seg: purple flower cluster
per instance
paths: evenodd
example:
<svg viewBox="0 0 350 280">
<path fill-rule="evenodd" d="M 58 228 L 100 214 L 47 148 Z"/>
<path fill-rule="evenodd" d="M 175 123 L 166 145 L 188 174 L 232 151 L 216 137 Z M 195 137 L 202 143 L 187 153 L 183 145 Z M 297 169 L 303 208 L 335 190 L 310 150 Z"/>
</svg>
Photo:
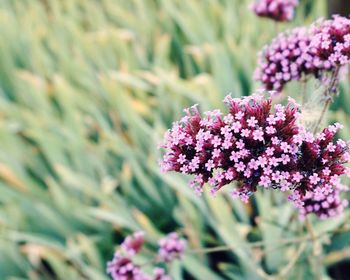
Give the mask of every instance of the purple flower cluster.
<svg viewBox="0 0 350 280">
<path fill-rule="evenodd" d="M 322 78 L 325 73 L 333 71 L 339 66 L 343 66 L 349 64 L 350 52 L 350 20 L 340 16 L 334 16 L 332 20 L 324 20 L 316 22 L 311 28 L 297 28 L 280 34 L 267 46 L 259 53 L 258 65 L 254 77 L 263 84 L 265 89 L 270 90 L 281 91 L 287 83 L 293 80 L 300 80 L 311 74 L 317 78 Z"/>
<path fill-rule="evenodd" d="M 182 239 L 180 239 L 177 233 L 173 232 L 168 235 L 160 240 L 159 243 L 160 248 L 158 253 L 159 257 L 162 261 L 169 262 L 170 262 L 175 259 L 181 257 L 186 247 L 186 241 Z"/>
<path fill-rule="evenodd" d="M 349 64 L 350 54 L 350 19 L 344 17 L 338 16 L 333 16 L 333 19 L 329 20 L 322 20 L 314 24 L 311 28 L 311 41 L 310 45 L 312 53 L 318 58 L 315 64 L 318 68 L 328 70 L 339 65 L 341 66 L 344 65 Z"/>
<path fill-rule="evenodd" d="M 305 75 L 312 73 L 316 76 L 318 75 L 316 66 L 314 66 L 315 62 L 315 55 L 309 50 L 310 40 L 307 28 L 296 28 L 292 30 L 278 35 L 269 46 L 265 47 L 263 51 L 259 53 L 258 62 L 258 66 L 255 72 L 254 78 L 262 83 L 267 90 L 273 90 L 280 92 L 287 83 L 293 80 L 300 80 Z"/>
<path fill-rule="evenodd" d="M 294 190 L 292 194 L 289 198 L 300 210 L 301 217 L 309 213 L 314 213 L 319 217 L 323 219 L 342 213 L 348 202 L 340 198 L 340 194 L 348 189 L 348 188 L 340 183 L 340 176 L 344 174 L 349 175 L 349 169 L 343 165 L 350 160 L 350 155 L 348 151 L 350 143 L 340 139 L 336 142 L 333 141 L 336 133 L 342 126 L 337 123 L 324 129 L 321 133 L 314 137 L 309 133 L 305 132 L 301 133 L 303 141 L 298 152 L 299 154 L 297 164 L 297 168 L 302 176 L 301 181 L 294 185 Z"/>
<path fill-rule="evenodd" d="M 320 195 L 310 192 L 302 199 L 304 204 L 302 208 L 300 208 L 300 215 L 301 219 L 310 213 L 315 213 L 319 218 L 324 219 L 335 216 L 341 214 L 348 205 L 348 201 L 345 199 L 341 199 L 340 195 L 342 191 L 347 190 L 347 188 L 343 190 L 334 190 L 326 195 L 318 196 Z"/>
<path fill-rule="evenodd" d="M 128 255 L 132 256 L 138 253 L 141 249 L 144 243 L 144 232 L 140 231 L 139 232 L 135 232 L 134 234 L 127 236 L 121 245 L 121 247 Z"/>
<path fill-rule="evenodd" d="M 107 263 L 107 273 L 109 273 L 114 280 L 151 280 L 151 278 L 142 272 L 139 266 L 135 265 L 130 258 L 122 256 L 118 250 L 114 255 L 113 260 Z"/>
<path fill-rule="evenodd" d="M 136 232 L 131 235 L 127 236 L 114 255 L 113 260 L 107 263 L 107 273 L 110 274 L 113 280 L 171 280 L 171 277 L 166 274 L 164 269 L 156 267 L 153 272 L 153 276 L 150 276 L 144 273 L 141 266 L 134 263 L 132 257 L 139 253 L 144 244 L 144 232 Z M 186 248 L 186 241 L 178 237 L 177 233 L 170 233 L 169 235 L 159 241 L 159 250 L 157 255 L 154 259 L 154 263 L 165 262 L 170 262 L 176 258 L 180 258 Z"/>
<path fill-rule="evenodd" d="M 261 17 L 265 17 L 278 21 L 284 22 L 285 21 L 290 21 L 293 19 L 294 15 L 295 8 L 296 8 L 298 4 L 298 0 L 258 0 L 252 5 L 252 9 L 255 13 L 257 15 Z"/>
<path fill-rule="evenodd" d="M 162 164 L 163 169 L 167 171 L 175 171 L 195 175 L 194 180 L 190 182 L 190 186 L 198 192 L 202 192 L 203 186 L 207 182 L 212 188 L 212 192 L 216 192 L 222 187 L 234 181 L 238 182 L 240 188 L 232 194 L 240 197 L 243 201 L 247 202 L 250 195 L 256 191 L 258 185 L 268 188 L 269 187 L 287 189 L 287 182 L 292 180 L 294 174 L 289 174 L 290 166 L 293 162 L 293 157 L 297 147 L 293 136 L 298 135 L 299 128 L 296 124 L 298 113 L 297 107 L 292 100 L 285 107 L 279 104 L 275 106 L 275 112 L 271 112 L 271 99 L 266 99 L 261 95 L 255 95 L 239 99 L 234 99 L 229 96 L 224 99 L 229 108 L 229 113 L 224 116 L 217 110 L 210 112 L 205 112 L 203 119 L 195 106 L 188 110 L 187 115 L 178 122 L 174 123 L 173 128 L 167 133 L 164 147 L 167 151 Z"/>
<path fill-rule="evenodd" d="M 286 106 L 279 104 L 275 105 L 272 112 L 271 98 L 266 99 L 263 95 L 255 95 L 235 100 L 229 96 L 224 99 L 230 112 L 224 116 L 219 110 L 204 113 L 203 118 L 196 106 L 186 110 L 187 115 L 178 122 L 174 123 L 172 129 L 167 132 L 163 146 L 166 150 L 161 166 L 166 171 L 174 171 L 194 175 L 194 179 L 190 183 L 190 187 L 194 188 L 196 192 L 201 193 L 206 182 L 210 185 L 213 194 L 224 186 L 233 182 L 237 182 L 237 189 L 232 192 L 233 197 L 239 197 L 243 202 L 248 202 L 249 197 L 260 186 L 264 188 L 292 191 L 290 198 L 298 208 L 306 214 L 310 209 L 308 205 L 310 199 L 317 204 L 323 197 L 316 195 L 322 191 L 325 196 L 329 194 L 335 196 L 337 190 L 342 189 L 334 182 L 341 175 L 347 173 L 347 169 L 343 165 L 348 159 L 348 143 L 339 140 L 335 145 L 331 143 L 335 133 L 339 126 L 332 126 L 324 130 L 320 135 L 315 138 L 301 126 L 296 125 L 299 117 L 298 106 L 291 99 Z M 311 210 L 321 217 L 318 207 Z M 334 199 L 333 207 L 338 201 Z M 330 173 L 326 176 L 323 172 Z"/>
</svg>

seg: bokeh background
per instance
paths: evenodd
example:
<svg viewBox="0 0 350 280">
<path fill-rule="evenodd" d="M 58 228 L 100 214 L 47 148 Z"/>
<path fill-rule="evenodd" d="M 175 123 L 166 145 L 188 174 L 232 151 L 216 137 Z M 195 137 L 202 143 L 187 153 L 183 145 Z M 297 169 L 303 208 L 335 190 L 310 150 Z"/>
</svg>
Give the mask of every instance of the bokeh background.
<svg viewBox="0 0 350 280">
<path fill-rule="evenodd" d="M 225 245 L 234 247 L 233 251 L 205 255 L 188 253 L 169 268 L 174 279 L 262 279 L 259 269 L 271 273 L 278 272 L 289 260 L 296 248 L 295 244 L 276 246 L 276 240 L 295 237 L 300 227 L 295 210 L 282 199 L 263 192 L 257 193 L 250 204 L 244 205 L 223 194 L 212 199 L 208 194 L 198 198 L 187 186 L 188 178 L 177 174 L 162 174 L 157 164 L 162 152 L 156 148 L 166 129 L 181 116 L 183 107 L 198 103 L 203 110 L 222 108 L 222 98 L 229 93 L 236 97 L 249 94 L 259 86 L 252 79 L 258 51 L 280 31 L 299 25 L 306 25 L 327 14 L 327 0 L 302 0 L 293 23 L 276 25 L 271 21 L 258 18 L 249 12 L 249 0 L 0 0 L 0 279 L 109 279 L 105 272 L 105 263 L 110 260 L 117 245 L 130 232 L 141 229 L 146 231 L 149 251 L 155 250 L 156 240 L 168 232 L 176 230 L 187 237 L 191 248 Z M 349 210 L 343 216 L 327 221 L 314 221 L 317 232 L 333 231 L 324 247 L 324 266 L 320 267 L 325 279 L 349 279 L 350 251 Z M 328 120 L 342 122 L 346 126 L 341 135 L 350 139 L 350 87 L 348 74 L 344 74 L 339 96 L 332 105 Z M 298 261 L 289 275 L 290 279 L 311 279 L 307 252 Z M 299 101 L 298 84 L 287 87 L 287 93 Z M 265 249 L 251 247 L 248 242 L 265 241 Z M 308 94 L 313 95 L 312 84 Z"/>
</svg>

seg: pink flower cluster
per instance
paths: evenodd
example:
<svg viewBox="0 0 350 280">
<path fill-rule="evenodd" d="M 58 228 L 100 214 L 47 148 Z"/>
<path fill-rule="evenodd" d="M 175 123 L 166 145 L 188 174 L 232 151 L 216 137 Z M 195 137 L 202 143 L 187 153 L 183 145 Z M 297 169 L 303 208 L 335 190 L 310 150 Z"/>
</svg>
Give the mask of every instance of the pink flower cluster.
<svg viewBox="0 0 350 280">
<path fill-rule="evenodd" d="M 173 232 L 174 233 L 171 233 L 167 236 L 159 241 L 159 244 L 160 248 L 158 253 L 159 257 L 162 261 L 169 262 L 170 262 L 175 259 L 181 257 L 186 247 L 186 241 L 182 239 L 180 239 L 177 233 Z"/>
<path fill-rule="evenodd" d="M 349 64 L 350 54 L 350 19 L 336 15 L 330 20 L 322 20 L 314 24 L 311 28 L 311 41 L 310 45 L 312 53 L 318 58 L 315 62 L 315 66 L 319 68 L 328 70 L 339 65 L 344 65 Z"/>
<path fill-rule="evenodd" d="M 299 118 L 298 107 L 291 99 L 286 106 L 277 103 L 272 112 L 271 98 L 266 99 L 263 95 L 255 95 L 236 99 L 229 97 L 224 98 L 230 112 L 224 116 L 219 110 L 204 113 L 203 118 L 196 106 L 186 110 L 187 115 L 178 122 L 174 123 L 172 129 L 167 132 L 163 146 L 166 150 L 161 166 L 166 171 L 174 171 L 194 175 L 194 179 L 190 183 L 190 187 L 194 188 L 196 192 L 201 193 L 206 182 L 210 185 L 212 194 L 224 186 L 233 182 L 237 183 L 238 188 L 231 193 L 235 197 L 239 197 L 243 202 L 248 202 L 249 196 L 260 187 L 285 191 L 292 191 L 291 199 L 297 207 L 306 213 L 309 210 L 303 210 L 307 205 L 303 203 L 309 199 L 316 200 L 309 194 L 330 189 L 325 195 L 333 194 L 330 190 L 340 189 L 337 185 L 333 184 L 336 177 L 347 172 L 343 164 L 347 158 L 348 143 L 342 142 L 331 144 L 332 138 L 339 126 L 329 127 L 315 139 L 302 127 L 296 124 Z M 328 176 L 320 174 L 327 166 L 331 172 Z M 312 212 L 318 214 L 318 210 L 314 208 Z M 311 148 L 311 141 L 316 141 Z M 343 145 L 340 150 L 339 145 Z"/>
<path fill-rule="evenodd" d="M 114 256 L 112 261 L 108 262 L 107 267 L 107 272 L 111 275 L 112 279 L 117 280 L 151 280 L 151 278 L 143 273 L 140 268 L 140 267 L 134 264 L 130 258 L 122 256 L 119 252 L 115 252 Z"/>
<path fill-rule="evenodd" d="M 292 100 L 285 107 L 279 104 L 275 106 L 275 112 L 271 112 L 271 99 L 266 99 L 261 95 L 254 95 L 235 100 L 229 96 L 224 99 L 229 109 L 229 113 L 225 116 L 219 111 L 205 112 L 203 119 L 195 106 L 187 111 L 187 115 L 178 122 L 174 123 L 173 128 L 167 133 L 165 142 L 163 147 L 167 150 L 162 165 L 164 171 L 174 171 L 195 175 L 194 180 L 190 182 L 190 186 L 198 192 L 202 192 L 204 183 L 208 183 L 212 188 L 212 192 L 216 192 L 222 187 L 234 181 L 239 182 L 239 189 L 233 193 L 247 203 L 250 194 L 256 191 L 258 185 L 265 187 L 279 187 L 286 190 L 286 185 L 278 183 L 285 181 L 287 171 L 293 163 L 293 156 L 297 147 L 293 136 L 297 135 L 299 130 L 296 121 L 298 114 L 296 106 Z"/>
<path fill-rule="evenodd" d="M 265 47 L 262 52 L 259 53 L 258 62 L 258 66 L 255 72 L 254 78 L 262 83 L 267 90 L 273 90 L 280 92 L 287 83 L 293 80 L 300 80 L 305 75 L 312 73 L 316 76 L 318 76 L 318 69 L 314 66 L 315 62 L 315 55 L 309 50 L 310 40 L 307 28 L 296 28 L 292 30 L 278 35 L 269 46 Z"/>
<path fill-rule="evenodd" d="M 141 266 L 134 263 L 132 257 L 139 253 L 143 246 L 145 241 L 143 232 L 135 232 L 134 234 L 127 236 L 114 255 L 113 260 L 107 263 L 107 273 L 109 273 L 114 280 L 171 280 L 171 277 L 166 274 L 164 269 L 156 267 L 153 272 L 153 276 L 150 276 L 144 273 Z M 154 260 L 155 263 L 164 262 L 170 262 L 177 258 L 181 258 L 186 248 L 186 241 L 178 237 L 177 233 L 170 233 L 169 235 L 159 241 L 159 250 L 157 255 Z"/>
<path fill-rule="evenodd" d="M 144 232 L 140 231 L 139 232 L 135 232 L 134 234 L 127 236 L 123 242 L 120 247 L 124 250 L 124 252 L 131 256 L 132 256 L 138 253 L 141 249 L 144 243 Z"/>
<path fill-rule="evenodd" d="M 335 16 L 330 20 L 321 20 L 312 25 L 311 29 L 303 28 L 297 28 L 280 34 L 267 46 L 259 53 L 258 65 L 254 77 L 262 83 L 267 90 L 274 90 L 280 92 L 289 81 L 296 80 L 300 80 L 311 74 L 317 78 L 322 78 L 325 73 L 333 71 L 338 67 L 349 64 L 350 52 L 350 20 L 340 16 Z"/>
<path fill-rule="evenodd" d="M 295 8 L 296 8 L 298 4 L 298 0 L 257 0 L 252 6 L 253 11 L 259 16 L 262 17 L 266 17 L 274 20 L 283 22 L 286 21 L 290 21 L 293 19 L 294 15 Z"/>
<path fill-rule="evenodd" d="M 340 139 L 334 143 L 334 138 L 336 133 L 342 126 L 337 123 L 324 129 L 324 130 L 314 138 L 310 133 L 304 132 L 300 134 L 303 140 L 299 150 L 299 154 L 297 163 L 297 167 L 301 175 L 301 181 L 294 185 L 294 190 L 292 194 L 289 198 L 300 210 L 301 217 L 309 213 L 314 213 L 322 219 L 334 216 L 343 212 L 349 201 L 340 199 L 340 194 L 349 188 L 340 183 L 340 176 L 344 174 L 349 175 L 349 169 L 343 165 L 350 160 L 350 155 L 348 151 L 350 143 Z"/>
</svg>

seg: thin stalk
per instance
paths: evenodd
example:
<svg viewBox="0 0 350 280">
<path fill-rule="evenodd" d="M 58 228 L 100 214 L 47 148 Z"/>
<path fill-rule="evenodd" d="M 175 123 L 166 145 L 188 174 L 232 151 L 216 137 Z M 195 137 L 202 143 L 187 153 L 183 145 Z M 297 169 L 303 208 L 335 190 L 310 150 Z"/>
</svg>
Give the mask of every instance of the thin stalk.
<svg viewBox="0 0 350 280">
<path fill-rule="evenodd" d="M 286 277 L 291 269 L 292 269 L 305 249 L 307 244 L 305 243 L 307 242 L 303 242 L 299 245 L 298 249 L 287 265 L 283 268 L 277 276 L 277 279 L 286 279 Z"/>
<path fill-rule="evenodd" d="M 279 249 L 281 245 L 285 245 L 314 240 L 312 238 L 319 239 L 329 233 L 325 232 L 321 234 L 317 236 L 304 235 L 302 236 L 291 238 L 282 239 L 278 241 L 275 243 L 280 245 L 275 247 Z M 220 246 L 208 248 L 204 248 L 196 249 L 189 251 L 189 253 L 198 254 L 203 254 L 219 252 L 226 251 L 231 251 L 238 248 L 233 246 L 228 246 L 222 245 L 224 246 Z M 257 242 L 252 242 L 244 246 L 246 246 L 250 248 L 257 248 L 266 246 L 266 242 L 264 241 L 255 241 Z M 272 247 L 271 250 L 273 249 Z"/>
<path fill-rule="evenodd" d="M 327 112 L 332 100 L 332 93 L 333 89 L 337 86 L 340 67 L 337 67 L 332 74 L 329 86 L 327 87 L 326 88 L 324 94 L 325 102 L 319 118 L 315 125 L 314 132 L 315 133 L 317 132 L 322 121 L 326 113 Z"/>
<path fill-rule="evenodd" d="M 306 102 L 306 96 L 307 82 L 307 78 L 305 77 L 303 77 L 301 81 L 301 97 L 302 95 L 301 105 L 304 106 Z"/>
<path fill-rule="evenodd" d="M 311 258 L 310 259 L 310 264 L 315 278 L 313 278 L 317 280 L 321 279 L 321 276 L 319 268 L 320 258 L 322 250 L 321 244 L 318 239 L 313 228 L 312 223 L 308 215 L 305 218 L 305 225 L 310 235 L 310 236 L 312 243 L 312 249 L 313 249 L 312 253 L 313 257 Z"/>
<path fill-rule="evenodd" d="M 319 118 L 316 124 L 314 129 L 314 133 L 316 133 L 317 132 L 322 121 L 326 113 L 327 112 L 331 102 L 331 98 L 329 97 L 327 97 L 327 100 L 325 102 Z"/>
</svg>

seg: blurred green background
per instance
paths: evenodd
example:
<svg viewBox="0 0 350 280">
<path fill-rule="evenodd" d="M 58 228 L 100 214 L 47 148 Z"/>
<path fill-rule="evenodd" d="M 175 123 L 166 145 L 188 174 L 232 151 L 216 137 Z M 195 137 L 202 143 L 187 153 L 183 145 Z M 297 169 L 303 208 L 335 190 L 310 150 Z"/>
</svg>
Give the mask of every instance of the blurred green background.
<svg viewBox="0 0 350 280">
<path fill-rule="evenodd" d="M 294 23 L 277 25 L 272 22 L 255 17 L 249 10 L 249 0 L 16 0 L 0 0 L 0 279 L 109 279 L 105 272 L 105 262 L 111 259 L 115 248 L 127 233 L 140 229 L 146 232 L 150 251 L 156 250 L 156 239 L 171 231 L 178 230 L 187 236 L 191 248 L 227 245 L 236 248 L 230 252 L 202 255 L 187 253 L 182 262 L 175 262 L 169 269 L 174 279 L 262 279 L 262 270 L 269 274 L 280 271 L 296 250 L 295 244 L 281 246 L 275 241 L 299 235 L 300 225 L 294 209 L 282 199 L 263 192 L 257 194 L 248 206 L 223 194 L 214 199 L 206 195 L 198 198 L 187 186 L 188 178 L 175 174 L 162 174 L 157 163 L 162 153 L 156 148 L 165 131 L 182 113 L 182 108 L 197 102 L 203 110 L 222 107 L 222 97 L 231 92 L 233 96 L 248 95 L 259 86 L 252 81 L 258 51 L 280 30 L 307 24 L 326 14 L 326 1 L 301 0 Z M 336 231 L 324 246 L 324 266 L 319 268 L 325 278 L 345 275 L 346 260 L 350 255 L 350 233 L 347 226 L 349 215 L 348 209 L 344 216 L 323 222 L 314 220 L 317 232 Z M 347 75 L 328 118 L 347 124 L 342 136 L 350 138 L 350 97 L 349 80 Z M 289 279 L 310 279 L 309 247 L 289 275 Z M 288 94 L 299 100 L 298 85 L 290 85 Z M 265 241 L 265 250 L 250 247 L 249 241 Z"/>
</svg>

